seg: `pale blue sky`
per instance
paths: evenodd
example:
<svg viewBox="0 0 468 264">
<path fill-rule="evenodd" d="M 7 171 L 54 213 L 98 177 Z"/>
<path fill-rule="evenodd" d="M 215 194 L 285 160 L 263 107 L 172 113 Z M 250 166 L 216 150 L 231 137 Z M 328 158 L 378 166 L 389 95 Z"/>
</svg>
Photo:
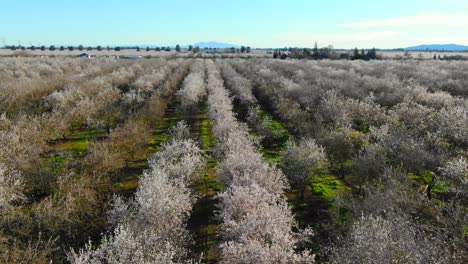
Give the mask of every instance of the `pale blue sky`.
<svg viewBox="0 0 468 264">
<path fill-rule="evenodd" d="M 116 0 L 110 1 L 88 0 L 76 1 L 54 0 L 34 0 L 8 1 L 4 0 L 0 7 L 0 40 L 7 44 L 38 45 L 133 45 L 137 44 L 172 45 L 179 44 L 184 45 L 202 41 L 216 41 L 247 45 L 255 47 L 313 46 L 316 40 L 320 46 L 332 45 L 338 48 L 369 47 L 389 48 L 410 46 L 420 44 L 447 43 L 468 44 L 468 0 L 407 0 L 377 1 L 373 0 L 329 1 L 298 0 L 280 1 L 251 0 L 223 1 L 204 0 L 196 1 L 167 1 L 150 0 L 130 1 Z"/>
</svg>

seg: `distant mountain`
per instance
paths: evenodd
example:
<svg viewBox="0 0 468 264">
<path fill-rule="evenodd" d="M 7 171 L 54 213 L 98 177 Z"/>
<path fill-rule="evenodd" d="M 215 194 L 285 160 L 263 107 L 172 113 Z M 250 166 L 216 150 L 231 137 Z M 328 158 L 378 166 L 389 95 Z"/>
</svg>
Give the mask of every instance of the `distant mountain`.
<svg viewBox="0 0 468 264">
<path fill-rule="evenodd" d="M 433 44 L 429 45 L 422 45 L 410 47 L 405 48 L 404 50 L 411 51 L 422 51 L 426 50 L 437 51 L 468 51 L 468 46 L 453 44 Z"/>
<path fill-rule="evenodd" d="M 240 48 L 240 46 L 238 45 L 233 44 L 211 41 L 209 42 L 199 42 L 192 45 L 195 47 L 197 46 L 203 49 L 204 48 L 213 48 L 224 49 L 233 47 L 236 48 Z"/>
</svg>

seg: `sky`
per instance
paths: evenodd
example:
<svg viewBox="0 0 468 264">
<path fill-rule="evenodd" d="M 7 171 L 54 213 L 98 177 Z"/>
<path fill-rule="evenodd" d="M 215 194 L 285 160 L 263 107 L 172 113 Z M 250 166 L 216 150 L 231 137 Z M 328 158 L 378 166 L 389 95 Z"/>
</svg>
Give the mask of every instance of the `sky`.
<svg viewBox="0 0 468 264">
<path fill-rule="evenodd" d="M 0 6 L 0 45 L 83 45 L 87 46 L 144 45 L 186 45 L 204 41 L 217 41 L 260 48 L 279 47 L 313 47 L 316 41 L 320 47 L 331 45 L 337 48 L 398 48 L 422 44 L 449 43 L 468 45 L 468 0 L 395 0 L 391 1 L 363 0 L 338 1 L 334 0 L 290 0 L 286 1 L 246 0 L 227 1 L 217 0 L 166 1 L 152 0 L 129 1 L 117 0 L 84 0 L 78 1 L 56 0 L 33 0 L 11 1 L 3 0 Z"/>
</svg>

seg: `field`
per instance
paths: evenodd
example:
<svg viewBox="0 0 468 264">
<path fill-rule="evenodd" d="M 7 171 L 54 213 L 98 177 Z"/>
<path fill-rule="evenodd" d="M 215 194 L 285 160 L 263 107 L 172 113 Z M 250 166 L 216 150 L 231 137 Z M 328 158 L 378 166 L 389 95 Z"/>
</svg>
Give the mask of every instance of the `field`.
<svg viewBox="0 0 468 264">
<path fill-rule="evenodd" d="M 154 51 L 157 58 L 126 60 L 116 58 L 26 57 L 0 57 L 0 263 L 352 263 L 468 263 L 468 62 L 433 60 L 337 61 L 273 60 L 260 53 L 242 58 L 212 58 L 163 55 Z"/>
</svg>

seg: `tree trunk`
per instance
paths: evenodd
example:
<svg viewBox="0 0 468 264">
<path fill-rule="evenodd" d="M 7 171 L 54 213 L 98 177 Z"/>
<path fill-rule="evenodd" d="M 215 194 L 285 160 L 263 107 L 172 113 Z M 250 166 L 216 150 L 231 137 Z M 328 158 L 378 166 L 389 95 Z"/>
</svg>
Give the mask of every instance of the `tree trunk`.
<svg viewBox="0 0 468 264">
<path fill-rule="evenodd" d="M 432 199 L 432 195 L 431 193 L 433 186 L 429 185 L 426 185 L 426 194 L 428 198 L 428 199 Z"/>
<path fill-rule="evenodd" d="M 345 177 L 345 171 L 344 164 L 341 164 L 340 167 L 339 171 L 339 175 L 340 179 L 344 179 Z"/>
</svg>

